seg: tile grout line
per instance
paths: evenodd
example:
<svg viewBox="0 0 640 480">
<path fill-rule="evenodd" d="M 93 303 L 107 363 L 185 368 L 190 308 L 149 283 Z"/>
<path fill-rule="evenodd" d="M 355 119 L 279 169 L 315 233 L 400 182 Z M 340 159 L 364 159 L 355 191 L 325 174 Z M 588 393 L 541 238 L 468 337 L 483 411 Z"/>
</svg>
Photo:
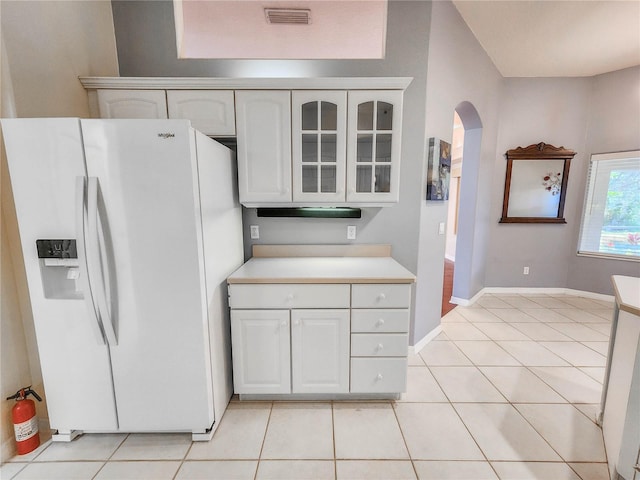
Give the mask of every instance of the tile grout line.
<svg viewBox="0 0 640 480">
<path fill-rule="evenodd" d="M 331 415 L 332 423 L 331 421 L 332 429 L 333 452 L 334 473 L 334 477 L 336 480 L 338 479 L 337 466 L 337 458 L 336 445 L 335 422 L 335 418 L 334 403 L 333 399 L 330 403 L 331 405 Z"/>
<path fill-rule="evenodd" d="M 505 397 L 508 403 L 517 413 L 536 433 L 551 449 L 551 450 L 555 452 L 565 465 L 572 471 L 574 471 L 567 460 L 563 459 L 565 458 L 557 452 L 549 442 L 529 421 L 508 398 Z M 518 362 L 522 364 L 521 366 L 525 368 L 533 374 L 551 388 L 552 391 L 556 392 L 559 396 L 567 401 L 567 403 L 565 404 L 559 404 L 537 403 L 527 403 L 530 405 L 569 405 L 577 411 L 583 414 L 575 405 L 558 392 L 549 385 L 541 378 L 537 375 L 530 368 L 529 370 L 529 366 L 523 364 L 520 360 L 516 359 Z M 471 359 L 470 359 L 474 367 L 481 372 L 481 373 L 489 382 L 501 395 L 502 393 L 489 378 L 484 375 L 484 373 L 475 362 Z M 458 416 L 467 429 L 467 430 L 474 440 L 475 442 L 475 438 L 468 429 L 466 425 L 455 408 L 455 407 L 452 402 L 452 406 L 458 415 Z M 445 395 L 448 399 L 448 396 L 444 391 L 437 380 L 437 378 L 432 374 L 434 378 L 438 384 Z M 490 340 L 497 344 L 498 347 L 501 347 L 497 342 L 484 332 L 481 332 L 488 336 Z M 580 368 L 567 361 L 571 366 L 573 368 L 579 369 Z M 487 462 L 489 463 L 496 474 L 497 476 L 497 472 L 493 468 L 493 465 L 489 461 L 487 458 Z M 486 455 L 479 445 L 478 446 L 478 447 L 485 457 L 486 459 Z M 491 403 L 489 402 L 470 402 L 473 403 Z M 580 343 L 580 342 L 574 339 L 571 340 L 576 343 Z M 531 340 L 536 343 L 540 344 L 540 342 L 535 340 Z M 547 310 L 551 310 L 549 308 L 545 307 L 543 307 Z M 551 353 L 555 355 L 555 353 L 551 351 L 547 348 Z M 602 430 L 600 427 L 600 433 L 602 436 Z M 606 448 L 605 451 L 605 458 L 607 458 L 606 453 Z M 582 323 L 576 322 L 573 323 L 581 324 Z M 539 322 L 537 323 L 545 323 L 543 322 L 537 321 Z M 462 351 L 463 355 L 464 353 L 465 352 L 460 349 Z M 476 327 L 476 329 L 480 330 L 481 331 L 480 329 Z M 546 348 L 543 344 L 542 347 Z M 567 360 L 565 359 L 561 359 L 565 361 Z M 592 462 L 594 463 L 598 463 L 600 462 Z M 464 403 L 469 403 L 467 402 L 461 402 Z M 513 355 L 509 354 L 510 355 L 513 357 Z M 485 307 L 481 307 L 479 308 L 483 308 Z M 527 336 L 526 333 L 525 336 Z M 507 353 L 509 353 L 508 350 Z M 578 309 L 581 310 L 583 309 Z M 525 313 L 527 312 L 522 312 Z M 556 330 L 558 329 L 553 329 Z M 559 332 L 562 333 L 564 332 Z"/>
<path fill-rule="evenodd" d="M 256 464 L 256 469 L 254 475 L 254 480 L 257 480 L 257 476 L 262 458 L 263 451 L 270 422 L 274 407 L 274 402 L 272 401 L 270 406 L 269 415 L 265 426 L 265 430 L 262 441 L 257 463 Z"/>
<path fill-rule="evenodd" d="M 396 401 L 390 401 L 390 406 L 396 420 L 401 436 L 403 440 L 406 451 L 412 466 L 413 471 L 416 479 L 419 479 L 419 477 L 416 466 L 407 442 L 400 422 L 397 413 L 396 409 L 397 403 Z"/>
<path fill-rule="evenodd" d="M 105 467 L 110 460 L 112 459 L 115 454 L 122 446 L 129 437 L 131 434 L 127 433 L 121 441 L 116 447 L 113 451 L 104 462 L 103 464 L 92 478 L 93 479 L 97 478 L 100 473 Z"/>
</svg>

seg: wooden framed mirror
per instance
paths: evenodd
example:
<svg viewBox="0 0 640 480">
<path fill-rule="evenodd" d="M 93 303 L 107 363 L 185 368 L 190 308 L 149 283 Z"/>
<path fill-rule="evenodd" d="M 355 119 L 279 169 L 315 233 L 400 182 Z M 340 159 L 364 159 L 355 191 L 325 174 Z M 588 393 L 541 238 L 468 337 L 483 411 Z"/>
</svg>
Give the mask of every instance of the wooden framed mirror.
<svg viewBox="0 0 640 480">
<path fill-rule="evenodd" d="M 565 198 L 571 159 L 576 155 L 574 151 L 540 142 L 539 143 L 506 151 L 507 166 L 502 215 L 499 223 L 566 223 L 563 214 Z"/>
</svg>

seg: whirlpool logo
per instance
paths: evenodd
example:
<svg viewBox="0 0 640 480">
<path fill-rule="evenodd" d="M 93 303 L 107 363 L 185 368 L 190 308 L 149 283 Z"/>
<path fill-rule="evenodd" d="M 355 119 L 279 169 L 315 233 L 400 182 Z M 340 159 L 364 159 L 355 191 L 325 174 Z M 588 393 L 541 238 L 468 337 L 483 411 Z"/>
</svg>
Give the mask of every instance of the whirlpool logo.
<svg viewBox="0 0 640 480">
<path fill-rule="evenodd" d="M 158 133 L 158 137 L 166 139 L 170 138 L 174 138 L 175 137 L 175 133 L 171 133 L 167 132 L 165 133 Z"/>
</svg>

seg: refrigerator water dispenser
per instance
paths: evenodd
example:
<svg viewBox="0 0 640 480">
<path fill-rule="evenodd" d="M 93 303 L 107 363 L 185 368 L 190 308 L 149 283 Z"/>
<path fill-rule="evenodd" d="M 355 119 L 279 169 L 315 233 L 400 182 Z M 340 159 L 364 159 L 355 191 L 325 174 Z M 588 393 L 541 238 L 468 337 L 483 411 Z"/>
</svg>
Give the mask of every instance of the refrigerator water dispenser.
<svg viewBox="0 0 640 480">
<path fill-rule="evenodd" d="M 42 277 L 44 294 L 46 298 L 57 299 L 82 299 L 83 297 L 78 285 L 77 280 L 79 276 L 79 265 L 77 256 L 76 241 L 72 239 L 49 239 L 45 240 L 37 240 L 36 244 Z"/>
</svg>

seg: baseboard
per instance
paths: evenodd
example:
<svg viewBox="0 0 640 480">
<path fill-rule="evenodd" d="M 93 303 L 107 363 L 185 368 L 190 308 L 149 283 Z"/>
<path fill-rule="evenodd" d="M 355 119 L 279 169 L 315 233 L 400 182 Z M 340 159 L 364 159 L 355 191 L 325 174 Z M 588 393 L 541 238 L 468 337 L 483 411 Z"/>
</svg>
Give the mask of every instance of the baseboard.
<svg viewBox="0 0 640 480">
<path fill-rule="evenodd" d="M 599 300 L 611 302 L 615 302 L 615 296 L 573 289 L 554 287 L 485 287 L 470 299 L 465 299 L 452 296 L 450 302 L 463 306 L 469 306 L 476 302 L 483 294 L 535 294 L 560 295 L 569 295 Z"/>
<path fill-rule="evenodd" d="M 487 293 L 485 289 L 481 289 L 479 292 L 470 299 L 465 299 L 458 297 L 452 296 L 450 300 L 450 303 L 452 303 L 463 306 L 469 306 L 476 302 L 484 293 Z"/>
<path fill-rule="evenodd" d="M 413 346 L 409 346 L 409 354 L 412 355 L 418 354 L 424 347 L 438 335 L 443 331 L 441 325 L 439 325 L 435 328 Z"/>
</svg>

